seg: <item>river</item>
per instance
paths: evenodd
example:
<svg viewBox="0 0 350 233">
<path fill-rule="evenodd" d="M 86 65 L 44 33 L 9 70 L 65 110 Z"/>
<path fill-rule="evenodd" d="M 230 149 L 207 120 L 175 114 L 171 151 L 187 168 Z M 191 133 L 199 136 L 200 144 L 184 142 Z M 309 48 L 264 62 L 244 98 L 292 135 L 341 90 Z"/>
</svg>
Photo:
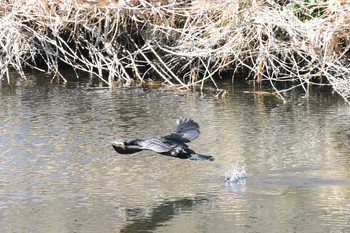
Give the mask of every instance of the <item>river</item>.
<svg viewBox="0 0 350 233">
<path fill-rule="evenodd" d="M 0 232 L 192 232 L 350 232 L 350 107 L 335 95 L 316 90 L 307 99 L 302 92 L 292 91 L 286 96 L 287 104 L 274 96 L 264 96 L 244 93 L 242 88 L 234 87 L 229 83 L 219 84 L 229 92 L 223 99 L 217 99 L 208 91 L 176 91 L 166 88 L 129 87 L 109 89 L 92 88 L 90 83 L 82 81 L 54 85 L 31 76 L 30 81 L 19 80 L 10 85 L 1 85 L 0 94 Z M 215 162 L 183 160 L 160 155 L 150 151 L 129 155 L 118 155 L 111 146 L 112 140 L 128 137 L 151 138 L 171 132 L 176 128 L 176 119 L 187 116 L 200 124 L 201 136 L 189 144 L 195 152 L 215 156 Z"/>
</svg>

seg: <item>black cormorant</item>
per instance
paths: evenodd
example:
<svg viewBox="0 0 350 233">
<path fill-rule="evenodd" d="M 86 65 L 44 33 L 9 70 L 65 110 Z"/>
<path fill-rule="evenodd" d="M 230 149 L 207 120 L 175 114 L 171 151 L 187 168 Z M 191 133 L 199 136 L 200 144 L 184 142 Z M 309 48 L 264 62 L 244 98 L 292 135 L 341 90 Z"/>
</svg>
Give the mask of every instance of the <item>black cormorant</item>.
<svg viewBox="0 0 350 233">
<path fill-rule="evenodd" d="M 198 154 L 189 148 L 186 143 L 190 142 L 197 138 L 200 133 L 198 124 L 192 120 L 184 118 L 177 120 L 177 125 L 176 132 L 171 133 L 167 135 L 156 138 L 149 139 L 145 140 L 137 138 L 127 139 L 123 139 L 116 141 L 112 143 L 113 148 L 120 154 L 130 154 L 138 152 L 144 150 L 149 150 L 165 155 L 183 159 L 200 160 L 208 160 L 213 161 L 215 157 L 199 154 Z"/>
</svg>

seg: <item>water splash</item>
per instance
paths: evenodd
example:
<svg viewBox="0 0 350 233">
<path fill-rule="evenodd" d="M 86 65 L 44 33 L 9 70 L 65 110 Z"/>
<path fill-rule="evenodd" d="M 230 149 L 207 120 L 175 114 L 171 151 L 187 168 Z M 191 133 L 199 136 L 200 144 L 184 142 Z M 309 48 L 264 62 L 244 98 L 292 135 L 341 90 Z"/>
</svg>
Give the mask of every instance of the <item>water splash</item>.
<svg viewBox="0 0 350 233">
<path fill-rule="evenodd" d="M 241 169 L 238 169 L 234 168 L 229 170 L 225 172 L 225 177 L 226 185 L 238 185 L 236 184 L 244 185 L 246 181 L 247 176 L 246 175 L 245 167 L 243 165 Z"/>
</svg>

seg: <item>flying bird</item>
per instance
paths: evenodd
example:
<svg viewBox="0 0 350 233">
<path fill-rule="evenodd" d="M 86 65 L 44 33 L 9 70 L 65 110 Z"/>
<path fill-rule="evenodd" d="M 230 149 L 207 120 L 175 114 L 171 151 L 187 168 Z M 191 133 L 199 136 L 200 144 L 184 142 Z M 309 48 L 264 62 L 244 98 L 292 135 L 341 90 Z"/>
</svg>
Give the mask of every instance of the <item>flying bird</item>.
<svg viewBox="0 0 350 233">
<path fill-rule="evenodd" d="M 176 131 L 161 137 L 148 139 L 145 140 L 137 138 L 125 139 L 118 140 L 112 143 L 113 148 L 120 154 L 132 154 L 144 150 L 148 150 L 156 152 L 160 154 L 178 158 L 182 159 L 201 160 L 206 160 L 213 161 L 215 157 L 206 155 L 199 154 L 189 148 L 187 144 L 192 141 L 198 137 L 200 133 L 199 129 L 199 125 L 191 119 L 184 118 L 177 120 L 177 124 Z"/>
</svg>

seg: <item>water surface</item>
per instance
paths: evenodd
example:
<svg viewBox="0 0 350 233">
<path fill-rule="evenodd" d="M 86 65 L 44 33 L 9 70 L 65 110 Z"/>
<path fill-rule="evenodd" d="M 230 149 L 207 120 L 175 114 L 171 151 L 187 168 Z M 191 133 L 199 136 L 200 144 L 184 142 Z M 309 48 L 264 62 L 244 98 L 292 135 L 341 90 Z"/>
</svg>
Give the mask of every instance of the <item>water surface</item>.
<svg viewBox="0 0 350 233">
<path fill-rule="evenodd" d="M 208 92 L 193 92 L 146 88 L 92 89 L 88 83 L 75 82 L 64 85 L 53 85 L 42 81 L 22 82 L 17 84 L 3 85 L 0 90 L 0 223 L 1 232 L 265 232 L 345 232 L 350 230 L 350 186 L 349 157 L 350 115 L 348 106 L 336 96 L 317 91 L 308 98 L 297 92 L 288 94 L 286 104 L 276 97 L 244 94 L 240 88 L 234 88 L 229 84 L 220 84 L 229 91 L 225 99 L 216 99 Z M 182 116 L 191 117 L 201 125 L 201 136 L 190 144 L 191 148 L 200 153 L 211 155 L 216 158 L 215 162 L 182 160 L 147 152 L 131 155 L 116 155 L 109 143 L 115 139 L 134 136 L 148 138 L 171 132 L 175 127 L 175 120 Z M 247 178 L 234 182 L 224 181 L 228 176 L 242 172 L 243 167 Z"/>
</svg>

